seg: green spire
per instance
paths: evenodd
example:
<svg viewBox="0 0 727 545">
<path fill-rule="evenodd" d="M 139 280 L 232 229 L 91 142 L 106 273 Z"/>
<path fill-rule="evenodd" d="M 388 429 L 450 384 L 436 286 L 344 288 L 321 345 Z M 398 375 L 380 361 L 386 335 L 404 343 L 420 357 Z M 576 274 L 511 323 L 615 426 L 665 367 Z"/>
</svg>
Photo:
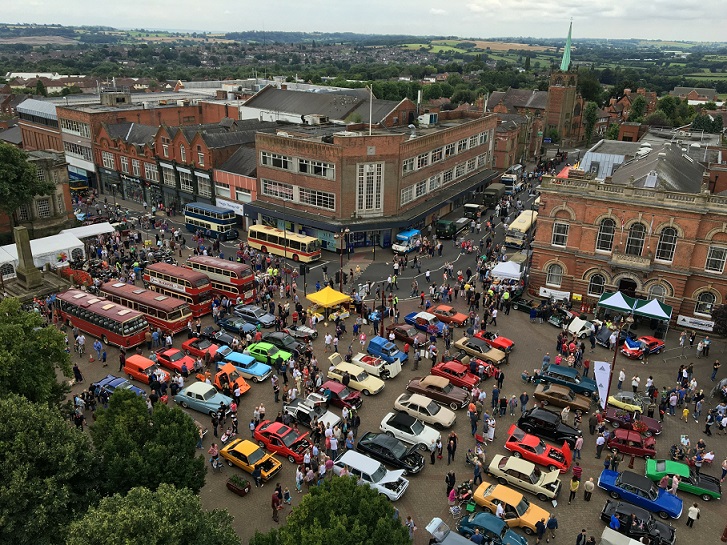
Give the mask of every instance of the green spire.
<svg viewBox="0 0 727 545">
<path fill-rule="evenodd" d="M 572 21 L 571 21 L 566 42 L 560 67 L 560 71 L 568 71 L 571 62 L 570 58 L 571 46 Z"/>
</svg>

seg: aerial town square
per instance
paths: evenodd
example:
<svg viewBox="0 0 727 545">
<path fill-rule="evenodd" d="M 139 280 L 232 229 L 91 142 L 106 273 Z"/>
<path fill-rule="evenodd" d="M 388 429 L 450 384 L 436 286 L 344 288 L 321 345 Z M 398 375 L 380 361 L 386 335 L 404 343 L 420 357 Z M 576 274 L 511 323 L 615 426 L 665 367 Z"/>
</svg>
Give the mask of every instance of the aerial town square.
<svg viewBox="0 0 727 545">
<path fill-rule="evenodd" d="M 86 0 L 71 0 L 63 11 L 10 4 L 0 24 L 0 438 L 0 544 L 313 544 L 664 545 L 727 542 L 727 520 L 720 490 L 727 472 L 727 290 L 726 50 L 717 1 L 707 1 L 698 14 L 660 2 L 626 11 L 597 2 L 554 3 L 382 4 L 357 8 L 325 1 L 308 6 L 288 2 L 259 6 L 255 22 L 227 0 L 203 6 L 183 0 L 172 10 L 159 5 L 98 8 Z"/>
</svg>

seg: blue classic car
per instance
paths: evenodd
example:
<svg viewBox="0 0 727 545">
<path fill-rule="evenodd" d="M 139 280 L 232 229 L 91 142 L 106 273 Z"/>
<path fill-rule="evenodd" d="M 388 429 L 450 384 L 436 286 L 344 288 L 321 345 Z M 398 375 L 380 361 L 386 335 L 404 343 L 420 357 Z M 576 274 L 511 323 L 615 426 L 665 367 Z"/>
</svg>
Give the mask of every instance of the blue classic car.
<svg viewBox="0 0 727 545">
<path fill-rule="evenodd" d="M 249 333 L 253 335 L 257 332 L 257 327 L 251 323 L 240 317 L 231 317 L 220 320 L 218 324 L 221 328 L 239 335 L 243 336 Z"/>
<path fill-rule="evenodd" d="M 404 321 L 422 331 L 429 334 L 435 332 L 437 336 L 442 336 L 443 330 L 445 324 L 439 320 L 436 316 L 428 312 L 421 311 L 423 312 L 413 312 L 405 316 Z"/>
<path fill-rule="evenodd" d="M 683 508 L 682 500 L 660 488 L 652 481 L 645 477 L 629 471 L 619 472 L 604 469 L 598 479 L 598 486 L 608 492 L 613 499 L 621 499 L 655 513 L 662 519 L 672 518 L 677 519 L 681 516 Z"/>
<path fill-rule="evenodd" d="M 259 362 L 251 355 L 232 351 L 227 347 L 221 347 L 218 352 L 223 354 L 223 362 L 232 364 L 236 369 L 245 379 L 249 379 L 256 383 L 266 380 L 273 372 L 272 368 L 267 364 Z"/>
<path fill-rule="evenodd" d="M 128 390 L 142 397 L 146 397 L 146 392 L 140 388 L 131 384 L 126 378 L 121 377 L 117 377 L 109 373 L 106 377 L 92 384 L 92 388 L 94 392 L 100 392 L 103 387 L 112 395 L 117 390 L 121 390 L 123 389 Z"/>
<path fill-rule="evenodd" d="M 527 540 L 510 529 L 506 522 L 493 514 L 484 512 L 474 513 L 461 519 L 457 526 L 457 531 L 468 539 L 475 533 L 475 529 L 479 529 L 479 533 L 485 537 L 485 543 L 491 543 L 494 545 L 527 545 Z"/>
<path fill-rule="evenodd" d="M 175 395 L 173 399 L 178 404 L 185 408 L 190 408 L 202 413 L 210 415 L 217 413 L 221 406 L 224 406 L 225 413 L 229 413 L 229 407 L 233 400 L 229 397 L 218 392 L 215 387 L 204 382 L 196 382 L 187 386 Z"/>
</svg>

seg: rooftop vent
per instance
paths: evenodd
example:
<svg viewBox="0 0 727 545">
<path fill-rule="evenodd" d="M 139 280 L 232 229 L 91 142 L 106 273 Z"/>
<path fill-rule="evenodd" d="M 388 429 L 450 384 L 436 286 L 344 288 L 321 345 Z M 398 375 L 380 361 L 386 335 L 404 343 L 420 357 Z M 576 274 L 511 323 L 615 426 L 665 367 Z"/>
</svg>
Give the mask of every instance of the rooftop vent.
<svg viewBox="0 0 727 545">
<path fill-rule="evenodd" d="M 647 175 L 644 183 L 644 187 L 649 188 L 655 188 L 657 184 L 658 179 L 658 175 L 656 171 L 652 169 Z"/>
</svg>

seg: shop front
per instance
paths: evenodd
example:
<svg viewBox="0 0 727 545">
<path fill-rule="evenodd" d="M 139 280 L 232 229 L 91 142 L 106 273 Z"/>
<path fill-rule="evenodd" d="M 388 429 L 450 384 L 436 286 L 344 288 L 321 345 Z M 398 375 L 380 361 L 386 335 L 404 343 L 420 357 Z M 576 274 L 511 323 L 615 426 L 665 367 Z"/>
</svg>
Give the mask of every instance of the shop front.
<svg viewBox="0 0 727 545">
<path fill-rule="evenodd" d="M 120 174 L 122 194 L 124 199 L 132 201 L 141 204 L 145 201 L 144 182 L 141 180 L 124 174 Z"/>
</svg>

